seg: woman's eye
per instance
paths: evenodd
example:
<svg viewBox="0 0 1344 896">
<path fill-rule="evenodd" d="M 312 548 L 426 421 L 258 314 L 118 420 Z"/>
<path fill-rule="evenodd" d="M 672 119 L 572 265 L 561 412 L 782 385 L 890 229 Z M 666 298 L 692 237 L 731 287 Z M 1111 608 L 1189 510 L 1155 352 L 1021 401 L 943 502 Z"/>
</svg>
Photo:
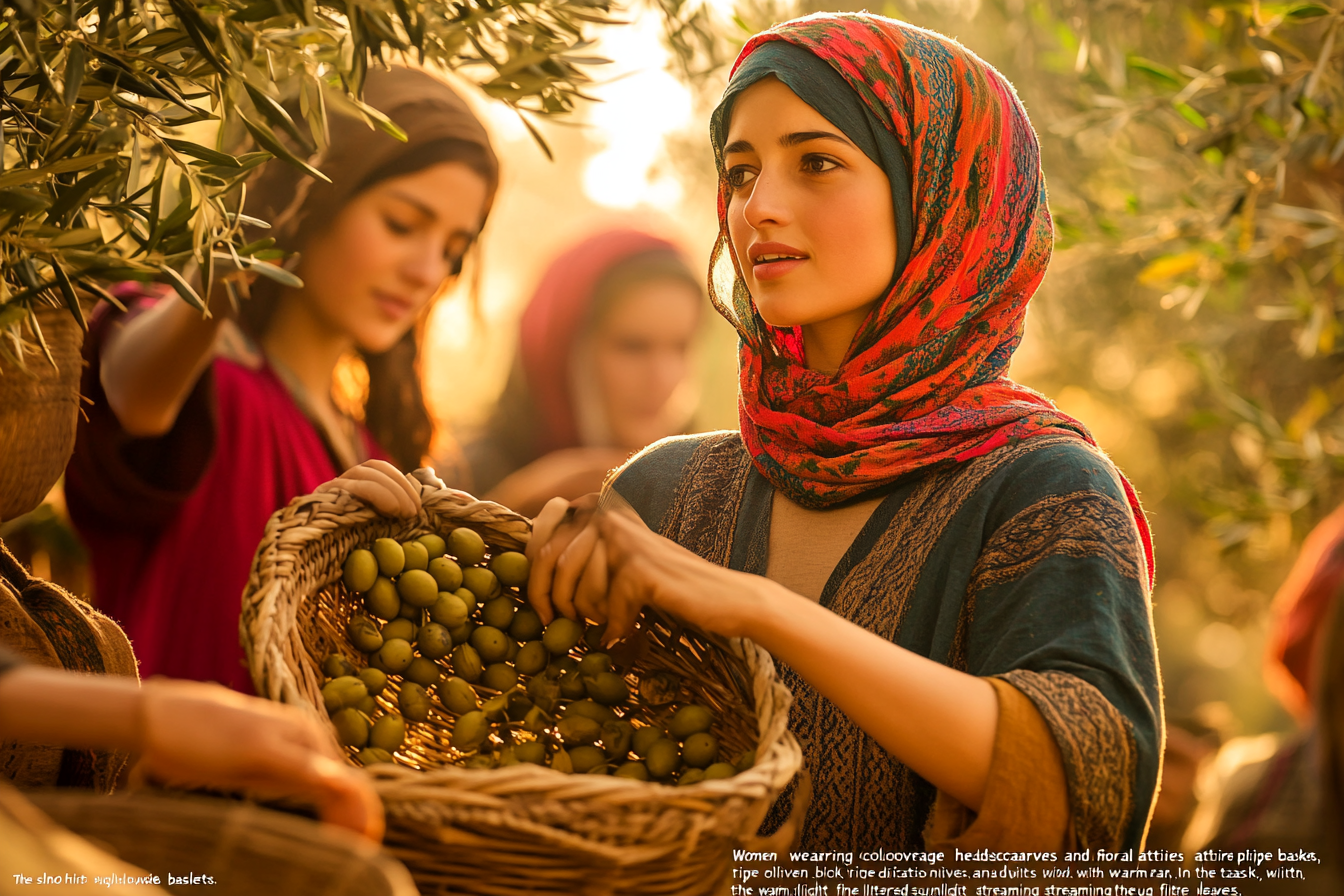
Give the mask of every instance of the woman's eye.
<svg viewBox="0 0 1344 896">
<path fill-rule="evenodd" d="M 756 173 L 746 166 L 736 166 L 729 169 L 726 174 L 726 179 L 730 187 L 735 190 L 743 188 L 751 182 L 756 177 Z"/>
<path fill-rule="evenodd" d="M 823 156 L 813 155 L 808 155 L 803 157 L 802 166 L 805 171 L 810 174 L 818 174 L 827 172 L 838 167 L 838 164 L 833 160 Z"/>
<path fill-rule="evenodd" d="M 413 229 L 411 225 L 390 216 L 385 216 L 385 223 L 388 229 L 393 233 L 399 235 L 408 235 Z"/>
</svg>

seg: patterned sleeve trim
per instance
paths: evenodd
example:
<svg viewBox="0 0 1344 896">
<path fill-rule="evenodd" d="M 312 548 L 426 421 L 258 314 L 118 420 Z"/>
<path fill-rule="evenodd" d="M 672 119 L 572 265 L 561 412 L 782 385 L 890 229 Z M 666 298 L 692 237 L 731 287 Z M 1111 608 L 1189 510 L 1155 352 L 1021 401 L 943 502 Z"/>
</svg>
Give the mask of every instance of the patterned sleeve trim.
<svg viewBox="0 0 1344 896">
<path fill-rule="evenodd" d="M 1031 699 L 1053 735 L 1063 761 L 1074 828 L 1079 848 L 1122 847 L 1134 808 L 1137 765 L 1137 748 L 1132 725 L 1094 686 L 1076 676 L 1060 671 L 1037 672 L 1016 669 L 1000 676 Z"/>
<path fill-rule="evenodd" d="M 989 678 L 998 698 L 998 717 L 992 758 L 980 813 L 974 813 L 944 791 L 939 791 L 925 833 L 926 849 L 948 851 L 954 847 L 969 851 L 982 848 L 1059 852 L 1072 846 L 1068 790 L 1063 762 L 1051 732 L 1031 700 L 1005 680 Z"/>
<path fill-rule="evenodd" d="M 1110 562 L 1122 576 L 1146 583 L 1146 571 L 1140 568 L 1142 553 L 1133 519 L 1127 506 L 1104 493 L 1087 490 L 1046 497 L 1021 510 L 995 532 L 983 550 L 972 575 L 969 593 L 975 594 L 995 585 L 1017 579 L 1047 556 L 1060 555 L 1082 558 L 1100 557 Z"/>
</svg>

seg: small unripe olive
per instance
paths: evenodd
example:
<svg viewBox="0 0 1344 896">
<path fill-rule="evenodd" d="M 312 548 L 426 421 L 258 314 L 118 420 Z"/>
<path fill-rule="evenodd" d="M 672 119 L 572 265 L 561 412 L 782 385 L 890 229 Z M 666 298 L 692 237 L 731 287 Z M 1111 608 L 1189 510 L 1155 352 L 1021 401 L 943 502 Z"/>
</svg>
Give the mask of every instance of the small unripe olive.
<svg viewBox="0 0 1344 896">
<path fill-rule="evenodd" d="M 336 729 L 338 740 L 342 745 L 360 748 L 364 747 L 368 741 L 369 731 L 369 726 L 367 718 L 355 708 L 345 708 L 337 711 L 332 717 L 332 722 Z"/>
<path fill-rule="evenodd" d="M 631 760 L 623 763 L 614 773 L 615 777 L 629 778 L 636 780 L 645 781 L 649 780 L 649 772 L 643 762 Z"/>
<path fill-rule="evenodd" d="M 514 551 L 506 551 L 495 555 L 490 561 L 489 568 L 498 578 L 503 585 L 510 587 L 520 587 L 527 582 L 530 570 L 530 563 L 524 554 Z"/>
<path fill-rule="evenodd" d="M 509 691 L 517 685 L 518 675 L 515 668 L 506 663 L 500 662 L 489 665 L 484 671 L 480 683 L 485 687 L 502 692 Z"/>
<path fill-rule="evenodd" d="M 477 650 L 469 644 L 458 644 L 454 649 L 451 655 L 452 668 L 456 676 L 461 678 L 470 683 L 478 682 L 485 668 L 481 657 Z"/>
<path fill-rule="evenodd" d="M 352 591 L 360 593 L 365 592 L 371 588 L 376 580 L 379 570 L 377 560 L 371 551 L 364 549 L 357 549 L 350 554 L 343 566 L 343 580 L 346 587 Z"/>
<path fill-rule="evenodd" d="M 463 527 L 451 531 L 446 541 L 447 551 L 459 560 L 463 565 L 473 565 L 481 562 L 485 555 L 485 544 L 480 535 L 473 530 Z"/>
<path fill-rule="evenodd" d="M 380 693 L 386 686 L 388 680 L 386 672 L 373 668 L 366 668 L 359 671 L 358 677 L 365 685 L 370 696 L 375 696 Z"/>
<path fill-rule="evenodd" d="M 479 748 L 488 738 L 490 731 L 490 726 L 483 711 L 478 710 L 466 713 L 458 719 L 454 726 L 450 745 L 455 749 L 464 752 L 470 752 Z"/>
<path fill-rule="evenodd" d="M 422 656 L 431 659 L 440 659 L 448 655 L 452 651 L 453 643 L 450 633 L 446 627 L 436 623 L 430 623 L 420 627 L 416 635 L 416 643 Z"/>
<path fill-rule="evenodd" d="M 549 660 L 549 655 L 541 642 L 533 640 L 523 644 L 514 660 L 518 673 L 526 675 L 536 675 L 544 670 Z"/>
<path fill-rule="evenodd" d="M 539 615 L 529 607 L 524 607 L 515 614 L 509 627 L 509 634 L 517 640 L 526 642 L 540 639 L 544 631 Z"/>
<path fill-rule="evenodd" d="M 497 628 L 484 625 L 475 630 L 471 635 L 470 643 L 480 653 L 481 659 L 487 663 L 499 662 L 505 659 L 508 651 L 508 637 Z"/>
<path fill-rule="evenodd" d="M 545 629 L 542 638 L 543 642 L 550 653 L 557 656 L 566 654 L 577 645 L 583 636 L 583 625 L 564 616 L 557 616 Z"/>
<path fill-rule="evenodd" d="M 428 610 L 430 619 L 450 630 L 459 627 L 467 621 L 469 613 L 467 606 L 456 594 L 446 591 L 439 591 L 435 602 Z"/>
<path fill-rule="evenodd" d="M 497 577 L 487 569 L 479 567 L 471 567 L 463 570 L 463 587 L 472 592 L 480 602 L 484 602 L 500 594 L 500 586 Z"/>
<path fill-rule="evenodd" d="M 439 556 L 429 562 L 427 570 L 435 580 L 440 591 L 447 592 L 453 592 L 462 586 L 463 577 L 461 567 L 449 557 Z"/>
<path fill-rule="evenodd" d="M 734 776 L 737 772 L 733 765 L 725 762 L 719 762 L 711 765 L 705 769 L 704 776 L 704 780 L 711 780 L 728 778 Z"/>
<path fill-rule="evenodd" d="M 401 607 L 401 599 L 394 584 L 389 578 L 380 575 L 364 597 L 365 608 L 373 615 L 385 619 L 395 618 Z"/>
<path fill-rule="evenodd" d="M 481 620 L 484 624 L 502 630 L 508 630 L 513 621 L 515 613 L 515 599 L 509 595 L 502 595 L 486 601 L 482 606 Z"/>
<path fill-rule="evenodd" d="M 369 745 L 391 753 L 400 748 L 404 741 L 406 725 L 402 717 L 394 714 L 388 714 L 379 718 L 373 723 L 369 736 Z"/>
<path fill-rule="evenodd" d="M 414 658 L 404 672 L 406 680 L 427 688 L 437 684 L 443 677 L 441 668 L 431 659 L 422 656 Z"/>
<path fill-rule="evenodd" d="M 380 572 L 383 576 L 390 577 L 399 575 L 405 567 L 405 553 L 400 544 L 391 538 L 380 538 L 375 541 L 372 552 L 377 560 Z"/>
<path fill-rule="evenodd" d="M 446 541 L 440 536 L 432 533 L 420 536 L 417 540 L 425 547 L 431 562 L 433 559 L 442 557 L 446 551 Z"/>
<path fill-rule="evenodd" d="M 693 734 L 709 730 L 713 722 L 713 712 L 706 707 L 696 704 L 689 704 L 677 710 L 669 721 L 667 726 L 669 734 L 678 739 L 683 740 Z"/>
<path fill-rule="evenodd" d="M 405 542 L 401 544 L 405 557 L 405 563 L 403 571 L 416 570 L 422 571 L 426 569 L 429 561 L 429 554 L 426 546 L 417 540 Z"/>
<path fill-rule="evenodd" d="M 357 670 L 351 662 L 341 654 L 331 653 L 324 659 L 322 668 L 325 675 L 332 678 L 355 675 Z"/>
<path fill-rule="evenodd" d="M 424 688 L 416 683 L 407 681 L 402 684 L 398 698 L 398 704 L 403 717 L 412 721 L 422 722 L 427 719 L 430 706 L 430 700 Z"/>
<path fill-rule="evenodd" d="M 430 607 L 437 601 L 439 589 L 433 577 L 423 569 L 411 569 L 403 573 L 397 583 L 397 591 L 401 599 L 415 607 L 424 608 Z"/>
<path fill-rule="evenodd" d="M 411 645 L 408 641 L 401 639 L 387 639 L 377 654 L 382 669 L 391 674 L 401 674 L 409 667 L 414 657 Z"/>
<path fill-rule="evenodd" d="M 374 653 L 383 645 L 383 638 L 377 627 L 367 616 L 358 615 L 352 617 L 346 627 L 346 632 L 353 646 L 358 650 L 364 653 Z"/>
<path fill-rule="evenodd" d="M 480 708 L 480 704 L 475 692 L 467 681 L 459 677 L 454 676 L 441 681 L 437 689 L 440 702 L 451 712 L 459 715 L 474 711 Z"/>
</svg>

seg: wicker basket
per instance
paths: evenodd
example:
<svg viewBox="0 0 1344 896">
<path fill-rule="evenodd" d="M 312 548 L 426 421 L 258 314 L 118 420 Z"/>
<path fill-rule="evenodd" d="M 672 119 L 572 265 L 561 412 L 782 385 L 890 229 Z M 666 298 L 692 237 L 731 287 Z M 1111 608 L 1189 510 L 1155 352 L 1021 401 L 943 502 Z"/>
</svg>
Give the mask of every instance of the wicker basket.
<svg viewBox="0 0 1344 896">
<path fill-rule="evenodd" d="M 265 892 L 301 896 L 414 896 L 416 889 L 406 869 L 386 856 L 375 844 L 352 833 L 308 819 L 231 800 L 143 792 L 106 796 L 63 790 L 29 792 L 25 796 L 52 819 L 140 869 L 157 875 L 170 892 L 194 892 L 205 889 L 215 896 L 254 896 Z M 169 876 L 207 875 L 214 883 L 168 885 Z M 91 869 L 106 875 L 107 868 Z"/>
<path fill-rule="evenodd" d="M 600 775 L 569 775 L 527 764 L 480 771 L 447 764 L 460 756 L 447 745 L 451 719 L 445 712 L 411 727 L 396 764 L 370 768 L 389 815 L 388 846 L 407 865 L 424 893 L 705 894 L 719 892 L 729 875 L 732 848 L 751 843 L 768 807 L 801 766 L 801 751 L 786 727 L 790 693 L 775 677 L 771 657 L 750 641 L 706 638 L 646 612 L 632 646 L 631 665 L 636 674 L 672 669 L 684 678 L 686 699 L 712 706 L 720 720 L 715 732 L 728 755 L 755 747 L 757 764 L 733 777 L 677 787 Z M 493 550 L 522 549 L 531 533 L 529 521 L 496 504 L 413 480 L 421 491 L 423 510 L 418 519 L 389 520 L 344 494 L 321 493 L 297 499 L 270 519 L 243 601 L 242 636 L 258 693 L 321 710 L 321 659 L 331 651 L 362 661 L 343 636 L 344 623 L 362 603 L 341 584 L 342 563 L 351 550 L 381 537 L 405 539 L 466 525 L 478 531 Z M 395 706 L 391 686 L 378 700 Z"/>
</svg>

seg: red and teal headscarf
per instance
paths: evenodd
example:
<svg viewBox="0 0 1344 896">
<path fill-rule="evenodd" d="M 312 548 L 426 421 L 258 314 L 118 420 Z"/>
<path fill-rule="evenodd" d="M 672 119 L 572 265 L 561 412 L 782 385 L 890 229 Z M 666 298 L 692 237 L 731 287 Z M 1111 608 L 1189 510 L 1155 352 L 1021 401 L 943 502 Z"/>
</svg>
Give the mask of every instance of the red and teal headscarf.
<svg viewBox="0 0 1344 896">
<path fill-rule="evenodd" d="M 1042 280 L 1054 238 L 1036 136 L 1012 86 L 995 69 L 949 37 L 871 14 L 818 14 L 781 24 L 752 38 L 741 52 L 711 130 L 720 170 L 718 239 L 711 268 L 711 298 L 740 334 L 740 426 L 745 443 L 759 471 L 790 498 L 806 507 L 827 507 L 868 494 L 915 472 L 967 461 L 1034 435 L 1066 433 L 1096 445 L 1087 429 L 1038 393 L 1005 376 L 1012 353 L 1021 341 L 1027 303 Z M 723 174 L 722 153 L 733 99 L 746 85 L 774 73 L 883 167 L 892 183 L 900 248 L 892 284 L 859 329 L 837 374 L 831 376 L 806 367 L 801 330 L 771 328 L 757 313 L 731 245 L 727 221 L 729 187 Z M 826 65 L 810 77 L 774 45 L 781 41 L 803 49 Z M 1131 485 L 1124 480 L 1126 490 L 1152 573 L 1152 548 L 1147 522 Z M 852 92 L 846 100 L 824 95 L 830 67 Z"/>
</svg>

